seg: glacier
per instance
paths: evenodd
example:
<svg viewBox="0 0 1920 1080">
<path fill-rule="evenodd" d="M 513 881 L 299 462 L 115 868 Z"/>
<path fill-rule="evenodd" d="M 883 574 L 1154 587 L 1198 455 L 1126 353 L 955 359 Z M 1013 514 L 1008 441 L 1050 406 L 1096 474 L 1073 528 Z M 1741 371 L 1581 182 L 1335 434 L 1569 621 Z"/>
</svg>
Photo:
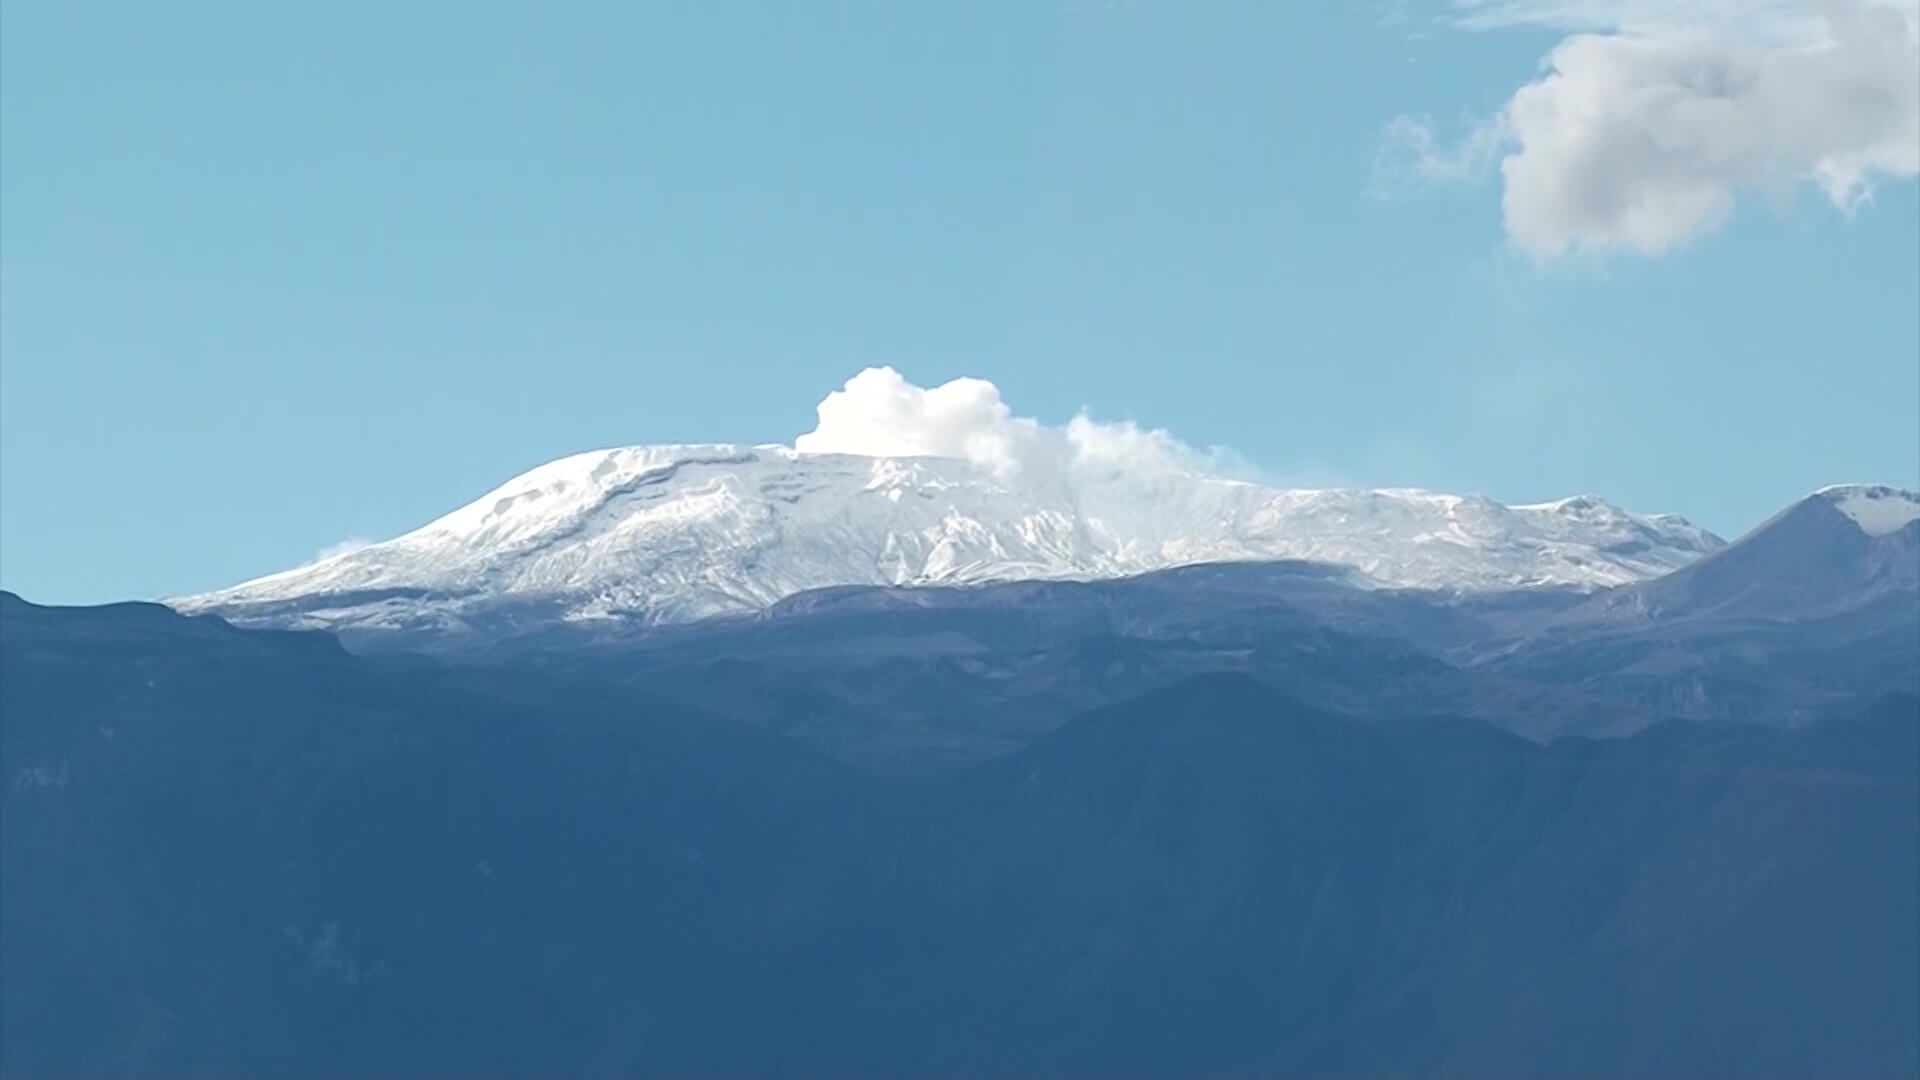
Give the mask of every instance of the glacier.
<svg viewBox="0 0 1920 1080">
<path fill-rule="evenodd" d="M 1183 468 L 1089 463 L 1062 470 L 1011 472 L 960 458 L 807 453 L 784 445 L 631 446 L 577 454 L 534 469 L 413 532 L 221 590 L 167 601 L 186 613 L 212 612 L 240 625 L 363 631 L 457 628 L 490 619 L 664 623 L 754 613 L 807 589 L 849 585 L 961 585 L 1001 581 L 1104 579 L 1199 563 L 1298 560 L 1327 564 L 1361 587 L 1481 591 L 1546 586 L 1598 589 L 1658 577 L 1725 546 L 1721 538 L 1674 515 L 1637 516 L 1590 495 L 1528 506 L 1412 489 L 1292 490 Z"/>
</svg>

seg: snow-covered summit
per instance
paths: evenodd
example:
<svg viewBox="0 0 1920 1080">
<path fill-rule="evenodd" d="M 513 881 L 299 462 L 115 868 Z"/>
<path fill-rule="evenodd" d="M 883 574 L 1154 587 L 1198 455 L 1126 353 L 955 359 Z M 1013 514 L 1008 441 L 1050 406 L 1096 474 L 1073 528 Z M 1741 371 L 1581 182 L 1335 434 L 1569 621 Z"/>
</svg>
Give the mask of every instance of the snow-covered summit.
<svg viewBox="0 0 1920 1080">
<path fill-rule="evenodd" d="M 1871 537 L 1883 536 L 1899 531 L 1915 520 L 1920 520 L 1920 495 L 1885 485 L 1848 484 L 1826 487 L 1814 493 L 1812 497 L 1826 502 L 1855 522 L 1864 533 Z"/>
<path fill-rule="evenodd" d="M 1721 539 L 1678 518 L 1636 516 L 1591 496 L 1513 508 L 1486 499 L 1410 490 L 1286 490 L 1219 476 L 1168 460 L 1085 453 L 1050 469 L 996 459 L 802 452 L 785 446 L 679 445 L 629 447 L 579 454 L 539 467 L 411 533 L 237 586 L 172 602 L 183 610 L 216 612 L 243 624 L 364 629 L 460 626 L 486 620 L 635 618 L 654 623 L 757 611 L 799 591 L 835 585 L 960 584 L 1013 579 L 1098 579 L 1204 562 L 1301 559 L 1347 567 L 1357 584 L 1471 590 L 1551 585 L 1601 588 L 1667 573 L 1723 546 Z"/>
</svg>

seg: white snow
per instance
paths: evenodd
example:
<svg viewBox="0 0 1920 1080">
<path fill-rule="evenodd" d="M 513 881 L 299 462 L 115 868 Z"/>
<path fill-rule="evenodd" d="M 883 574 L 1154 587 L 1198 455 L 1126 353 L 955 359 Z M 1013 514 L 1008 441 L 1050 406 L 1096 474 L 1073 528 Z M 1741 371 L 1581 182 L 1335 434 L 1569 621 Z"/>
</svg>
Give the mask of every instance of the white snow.
<svg viewBox="0 0 1920 1080">
<path fill-rule="evenodd" d="M 800 591 L 834 585 L 954 584 L 1017 579 L 1097 579 L 1201 562 L 1304 559 L 1350 567 L 1363 584 L 1471 590 L 1547 585 L 1601 587 L 1657 577 L 1723 545 L 1719 539 L 1679 518 L 1636 516 L 1591 497 L 1509 508 L 1484 498 L 1408 490 L 1286 490 L 1210 475 L 1163 455 L 1081 453 L 1053 468 L 1009 468 L 998 451 L 965 458 L 808 453 L 782 446 L 689 445 L 628 447 L 575 455 L 535 469 L 411 533 L 231 588 L 172 602 L 184 611 L 215 611 L 240 623 L 347 628 L 449 623 L 512 605 L 571 620 L 625 616 L 667 622 L 759 610 Z"/>
<path fill-rule="evenodd" d="M 1920 520 L 1920 495 L 1885 486 L 1859 485 L 1841 485 L 1823 489 L 1817 494 L 1855 522 L 1866 535 L 1876 537 L 1897 532 L 1913 521 Z"/>
</svg>

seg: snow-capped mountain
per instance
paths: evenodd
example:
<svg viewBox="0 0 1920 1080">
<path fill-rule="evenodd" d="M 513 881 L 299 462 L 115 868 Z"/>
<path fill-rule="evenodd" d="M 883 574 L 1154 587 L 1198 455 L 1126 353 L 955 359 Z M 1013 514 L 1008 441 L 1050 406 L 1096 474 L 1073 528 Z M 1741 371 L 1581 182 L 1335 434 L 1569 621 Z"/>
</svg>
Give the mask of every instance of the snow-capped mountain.
<svg viewBox="0 0 1920 1080">
<path fill-rule="evenodd" d="M 1723 549 L 1671 575 L 1596 599 L 1580 617 L 1625 613 L 1649 617 L 1802 618 L 1862 607 L 1894 596 L 1911 613 L 1916 592 L 1920 592 L 1920 494 L 1886 486 L 1842 485 L 1822 489 L 1786 508 Z"/>
<path fill-rule="evenodd" d="M 804 453 L 783 446 L 636 446 L 575 455 L 528 472 L 468 505 L 403 536 L 216 592 L 173 600 L 182 611 L 218 613 L 240 624 L 355 630 L 454 629 L 479 623 L 630 618 L 657 623 L 756 611 L 804 590 L 836 585 L 961 584 L 1003 580 L 1112 578 L 1185 564 L 1256 560 L 1310 560 L 1346 567 L 1358 585 L 1474 590 L 1550 585 L 1601 587 L 1654 578 L 1724 546 L 1721 539 L 1677 517 L 1632 515 L 1591 496 L 1510 508 L 1485 499 L 1407 490 L 1284 490 L 1187 470 L 1078 467 L 1055 475 L 1014 474 L 957 458 Z"/>
</svg>

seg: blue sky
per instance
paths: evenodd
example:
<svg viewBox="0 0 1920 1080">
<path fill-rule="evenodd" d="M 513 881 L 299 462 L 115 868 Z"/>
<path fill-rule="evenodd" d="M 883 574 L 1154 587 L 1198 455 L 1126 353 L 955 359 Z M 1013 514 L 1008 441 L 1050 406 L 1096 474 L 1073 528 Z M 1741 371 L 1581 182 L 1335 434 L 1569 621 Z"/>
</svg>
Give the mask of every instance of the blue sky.
<svg viewBox="0 0 1920 1080">
<path fill-rule="evenodd" d="M 1853 36 L 1794 4 L 1480 2 L 1293 5 L 1142 0 L 949 4 L 259 5 L 5 1 L 0 33 L 0 585 L 49 603 L 179 595 L 285 568 L 344 538 L 395 536 L 543 461 L 594 446 L 683 441 L 788 442 L 813 426 L 815 404 L 863 367 L 887 363 L 921 386 L 968 374 L 991 380 L 1016 412 L 1059 423 L 1082 409 L 1235 449 L 1281 483 L 1425 486 L 1524 502 L 1590 491 L 1642 512 L 1679 512 L 1731 536 L 1816 486 L 1860 480 L 1920 487 L 1920 124 L 1905 105 L 1910 4 Z"/>
</svg>

